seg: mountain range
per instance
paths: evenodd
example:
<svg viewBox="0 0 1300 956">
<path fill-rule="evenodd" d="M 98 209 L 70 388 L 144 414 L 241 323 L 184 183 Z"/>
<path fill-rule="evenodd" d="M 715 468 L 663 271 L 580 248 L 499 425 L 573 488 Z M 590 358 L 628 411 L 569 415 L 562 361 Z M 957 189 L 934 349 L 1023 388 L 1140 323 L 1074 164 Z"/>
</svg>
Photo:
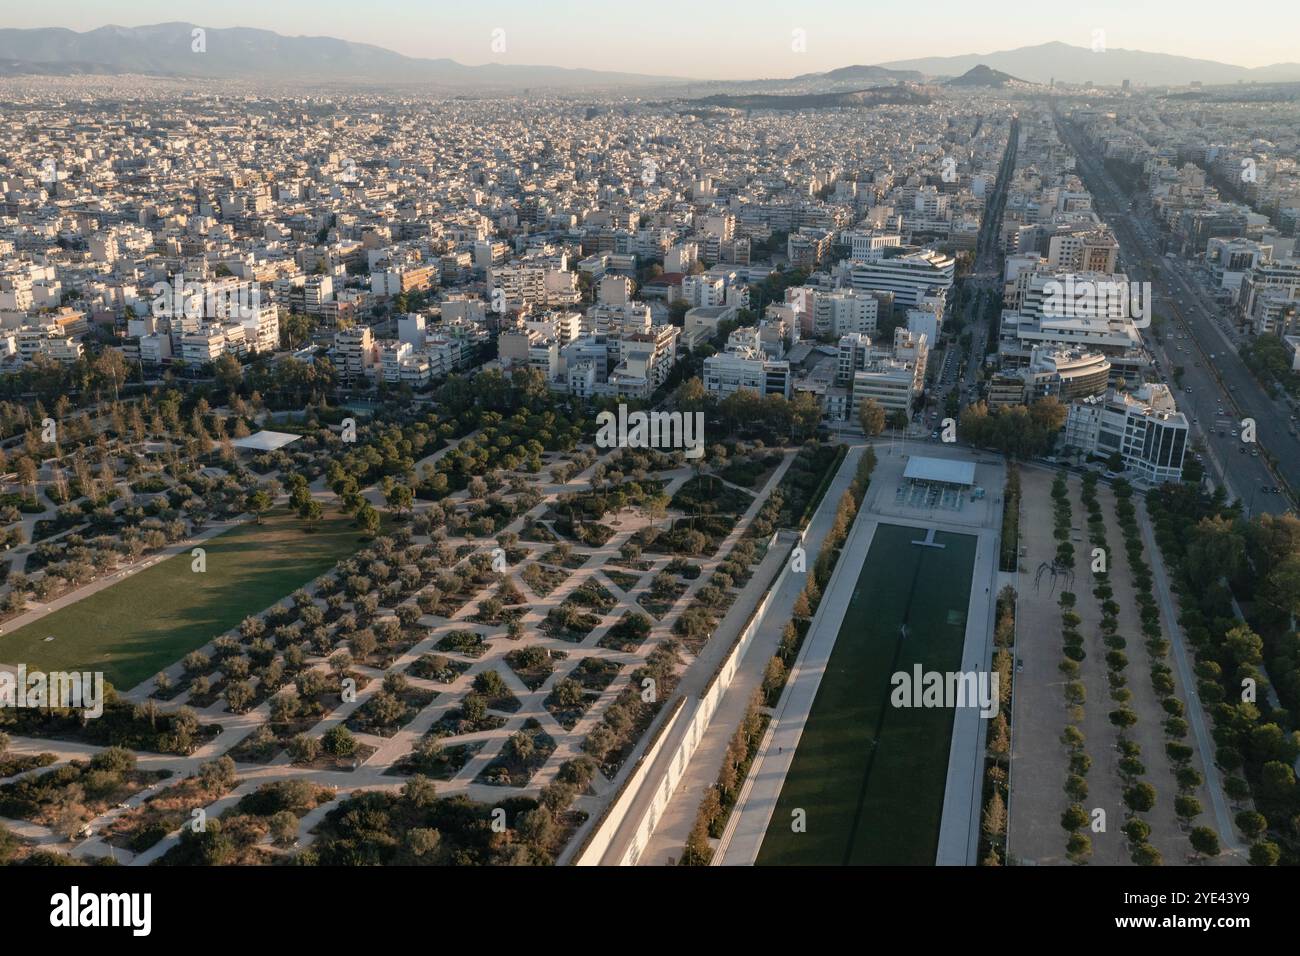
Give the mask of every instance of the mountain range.
<svg viewBox="0 0 1300 956">
<path fill-rule="evenodd" d="M 1034 83 L 1063 82 L 1077 84 L 1091 81 L 1098 85 L 1119 85 L 1125 80 L 1144 85 L 1185 85 L 1196 80 L 1206 85 L 1244 82 L 1300 82 L 1300 63 L 1285 63 L 1256 68 L 1248 68 L 1201 59 L 1109 47 L 1102 52 L 1054 41 L 1038 45 L 990 53 L 902 60 L 879 64 L 885 69 L 915 71 L 931 76 L 959 76 L 980 64 Z"/>
<path fill-rule="evenodd" d="M 194 24 L 175 22 L 136 27 L 106 26 L 80 33 L 63 28 L 0 29 L 0 75 L 140 74 L 192 78 L 230 78 L 370 84 L 409 84 L 477 90 L 643 88 L 690 84 L 717 92 L 824 92 L 861 90 L 863 85 L 960 77 L 978 66 L 1031 83 L 1073 83 L 1163 85 L 1300 82 L 1300 62 L 1253 68 L 1166 54 L 1112 48 L 1102 52 L 1058 42 L 982 54 L 900 60 L 873 65 L 857 65 L 780 80 L 702 81 L 678 77 L 550 66 L 491 63 L 473 66 L 450 60 L 409 57 L 377 46 L 328 37 L 288 36 L 253 28 L 206 28 L 203 53 L 192 51 Z M 988 77 L 978 75 L 974 85 L 984 85 Z"/>
<path fill-rule="evenodd" d="M 285 36 L 270 31 L 250 28 L 204 28 L 203 52 L 193 51 L 195 24 L 177 22 L 138 27 L 107 26 L 81 33 L 62 28 L 0 29 L 0 75 L 127 74 L 201 78 L 254 78 L 272 80 L 329 80 L 338 82 L 420 84 L 463 88 L 600 87 L 638 86 L 675 82 L 674 78 L 574 68 L 504 64 L 464 65 L 450 59 L 413 58 L 373 45 L 327 37 Z"/>
</svg>

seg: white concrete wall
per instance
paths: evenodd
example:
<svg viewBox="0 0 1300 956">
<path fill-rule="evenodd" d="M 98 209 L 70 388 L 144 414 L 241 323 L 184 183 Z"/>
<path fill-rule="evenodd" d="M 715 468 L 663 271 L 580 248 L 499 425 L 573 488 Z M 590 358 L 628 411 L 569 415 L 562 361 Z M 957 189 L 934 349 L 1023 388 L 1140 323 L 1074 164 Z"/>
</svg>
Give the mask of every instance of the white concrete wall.
<svg viewBox="0 0 1300 956">
<path fill-rule="evenodd" d="M 643 757 L 615 803 L 598 824 L 598 828 L 574 862 L 578 865 L 594 865 L 598 864 L 642 788 L 658 787 L 654 798 L 647 806 L 636 826 L 635 837 L 618 865 L 633 865 L 640 849 L 646 846 L 660 817 L 672 796 L 691 758 L 708 728 L 714 714 L 766 612 L 773 595 L 779 590 L 790 570 L 788 558 L 774 582 L 767 590 L 738 639 L 719 667 L 717 676 L 701 696 L 687 701 L 671 719 L 672 725 L 667 727 Z M 665 771 L 655 779 L 646 779 L 659 754 L 667 746 L 675 749 Z M 770 545 L 776 545 L 780 532 L 773 534 Z M 803 543 L 802 533 L 790 548 Z"/>
</svg>

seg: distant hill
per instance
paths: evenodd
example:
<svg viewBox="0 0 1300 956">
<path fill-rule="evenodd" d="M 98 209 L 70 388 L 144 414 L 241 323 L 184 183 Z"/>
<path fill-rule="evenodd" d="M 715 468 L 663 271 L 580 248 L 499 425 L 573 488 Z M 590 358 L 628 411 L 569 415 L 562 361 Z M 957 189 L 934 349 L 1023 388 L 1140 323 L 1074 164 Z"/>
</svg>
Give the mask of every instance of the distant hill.
<svg viewBox="0 0 1300 956">
<path fill-rule="evenodd" d="M 1185 85 L 1197 80 L 1207 85 L 1246 82 L 1280 82 L 1300 80 L 1300 63 L 1277 64 L 1253 69 L 1207 60 L 1133 50 L 1109 48 L 1102 52 L 1058 42 L 983 54 L 922 58 L 882 63 L 881 67 L 899 70 L 916 70 L 928 76 L 958 77 L 981 65 L 1036 83 L 1060 82 L 1079 83 L 1090 81 L 1100 85 L 1118 85 L 1125 79 L 1143 85 Z"/>
<path fill-rule="evenodd" d="M 993 69 L 984 64 L 979 64 L 960 76 L 946 81 L 945 85 L 955 87 L 995 87 L 999 88 L 1015 84 L 1030 85 L 1019 79 L 1006 73 Z"/>
<path fill-rule="evenodd" d="M 411 58 L 376 46 L 327 37 L 287 37 L 270 31 L 246 28 L 206 28 L 204 52 L 193 52 L 193 24 L 177 22 L 137 27 L 107 26 L 81 33 L 62 28 L 0 29 L 0 73 L 62 75 L 72 73 L 133 74 L 203 78 L 256 78 L 270 80 L 324 80 L 366 83 L 425 83 L 443 86 L 515 88 L 536 87 L 590 88 L 640 86 L 677 82 L 673 78 L 560 67 L 495 64 L 467 66 L 448 59 Z"/>
<path fill-rule="evenodd" d="M 686 101 L 693 105 L 735 109 L 802 110 L 833 108 L 868 108 L 882 105 L 915 104 L 923 105 L 932 102 L 932 97 L 906 86 L 890 86 L 843 92 L 795 94 L 721 94 Z"/>
<path fill-rule="evenodd" d="M 852 65 L 820 73 L 804 74 L 794 77 L 792 81 L 820 80 L 834 82 L 843 82 L 858 83 L 862 82 L 883 83 L 891 83 L 903 81 L 919 81 L 923 75 L 914 70 L 892 70 L 880 66 L 862 65 Z"/>
</svg>

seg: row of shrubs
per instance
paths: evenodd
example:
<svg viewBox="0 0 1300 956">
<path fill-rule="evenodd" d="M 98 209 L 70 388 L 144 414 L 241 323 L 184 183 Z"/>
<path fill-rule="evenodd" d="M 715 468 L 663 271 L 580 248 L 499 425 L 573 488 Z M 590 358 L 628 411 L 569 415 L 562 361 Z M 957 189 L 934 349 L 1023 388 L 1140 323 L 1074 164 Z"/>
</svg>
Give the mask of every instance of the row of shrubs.
<svg viewBox="0 0 1300 956">
<path fill-rule="evenodd" d="M 1137 521 L 1131 486 L 1121 480 L 1114 484 L 1116 514 L 1124 538 L 1126 555 L 1139 609 L 1141 627 L 1150 663 L 1152 685 L 1167 716 L 1162 725 L 1166 738 L 1166 756 L 1170 760 L 1179 792 L 1175 799 L 1175 814 L 1186 828 L 1203 810 L 1193 792 L 1204 783 L 1202 775 L 1191 764 L 1195 750 L 1184 741 L 1189 731 L 1184 702 L 1176 693 L 1172 670 L 1167 661 L 1171 645 L 1161 628 L 1151 570 L 1144 557 L 1144 549 Z M 1219 835 L 1210 826 L 1198 826 L 1190 830 L 1189 838 L 1194 854 L 1216 856 L 1220 851 Z"/>
<path fill-rule="evenodd" d="M 1007 863 L 1007 845 L 1009 760 L 1012 726 L 1008 711 L 1013 695 L 1017 592 L 1008 584 L 998 595 L 994 639 L 995 647 L 993 664 L 998 677 L 999 709 L 990 727 L 986 743 L 985 768 L 982 802 L 980 866 L 998 866 Z"/>
<path fill-rule="evenodd" d="M 1232 552 L 1215 550 L 1238 537 L 1238 516 L 1223 505 L 1222 496 L 1211 498 L 1185 485 L 1167 485 L 1147 495 L 1147 507 L 1154 523 L 1156 542 L 1171 573 L 1173 590 L 1180 602 L 1179 621 L 1196 661 L 1197 693 L 1213 723 L 1216 765 L 1224 772 L 1223 791 L 1239 807 L 1233 822 L 1252 843 L 1248 857 L 1255 866 L 1295 862 L 1298 856 L 1295 848 L 1300 828 L 1300 792 L 1293 767 L 1298 734 L 1287 730 L 1291 717 L 1285 709 L 1272 707 L 1267 700 L 1267 681 L 1262 671 L 1264 640 L 1234 615 L 1233 596 L 1235 589 Z M 1244 527 L 1247 542 L 1253 532 L 1263 536 L 1271 522 L 1275 533 L 1286 521 L 1262 516 Z M 1269 570 L 1255 561 L 1252 573 L 1266 580 Z"/>
</svg>

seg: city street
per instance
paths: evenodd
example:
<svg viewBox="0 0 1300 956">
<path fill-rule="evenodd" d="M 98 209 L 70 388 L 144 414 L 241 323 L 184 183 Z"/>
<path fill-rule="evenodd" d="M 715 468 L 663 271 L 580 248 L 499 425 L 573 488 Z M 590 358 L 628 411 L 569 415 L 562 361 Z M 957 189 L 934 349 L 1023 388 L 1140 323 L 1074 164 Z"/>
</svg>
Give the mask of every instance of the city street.
<svg viewBox="0 0 1300 956">
<path fill-rule="evenodd" d="M 1148 221 L 1139 200 L 1136 209 L 1082 140 L 1078 131 L 1057 119 L 1062 137 L 1074 148 L 1085 183 L 1097 199 L 1099 215 L 1113 228 L 1122 248 L 1122 266 L 1133 280 L 1151 282 L 1156 313 L 1170 317 L 1164 329 L 1149 328 L 1143 331 L 1144 340 L 1158 358 L 1160 371 L 1175 391 L 1180 409 L 1187 415 L 1194 435 L 1205 443 L 1207 472 L 1253 512 L 1283 513 L 1292 508 L 1286 489 L 1300 484 L 1300 442 L 1288 432 L 1290 410 L 1286 403 L 1270 398 L 1239 357 L 1228 335 L 1215 322 L 1221 311 L 1186 274 L 1184 265 L 1164 258 L 1156 227 Z M 1241 421 L 1249 416 L 1256 420 L 1258 445 L 1276 458 L 1276 473 L 1257 449 L 1240 441 Z M 1183 367 L 1181 389 L 1173 380 L 1173 366 Z M 1280 494 L 1261 490 L 1280 486 L 1284 489 Z"/>
</svg>

